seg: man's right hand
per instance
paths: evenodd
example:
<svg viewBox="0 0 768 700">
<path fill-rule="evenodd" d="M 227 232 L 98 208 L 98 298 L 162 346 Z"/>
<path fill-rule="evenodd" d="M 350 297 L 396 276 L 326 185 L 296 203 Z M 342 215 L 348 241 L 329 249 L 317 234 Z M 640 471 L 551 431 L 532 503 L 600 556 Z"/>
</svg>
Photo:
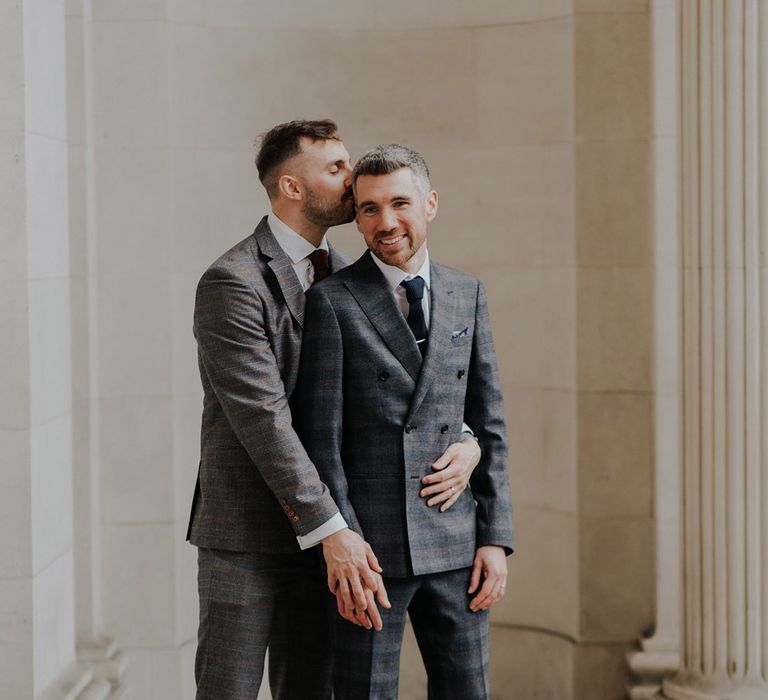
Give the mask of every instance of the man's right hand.
<svg viewBox="0 0 768 700">
<path fill-rule="evenodd" d="M 369 544 L 351 529 L 346 528 L 322 539 L 323 551 L 327 569 L 327 581 L 329 589 L 337 598 L 337 605 L 339 612 L 345 619 L 369 629 L 382 630 L 382 622 L 374 598 L 385 608 L 391 608 L 381 575 L 382 570 Z"/>
</svg>

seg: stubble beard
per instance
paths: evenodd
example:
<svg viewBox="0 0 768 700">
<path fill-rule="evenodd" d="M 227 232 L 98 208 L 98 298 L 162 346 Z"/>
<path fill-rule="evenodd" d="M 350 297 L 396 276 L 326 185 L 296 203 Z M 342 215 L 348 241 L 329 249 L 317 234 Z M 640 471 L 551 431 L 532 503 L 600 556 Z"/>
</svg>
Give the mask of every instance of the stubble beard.
<svg viewBox="0 0 768 700">
<path fill-rule="evenodd" d="M 306 219 L 317 226 L 330 227 L 348 223 L 355 219 L 355 207 L 352 199 L 345 196 L 342 200 L 333 200 L 317 195 L 311 190 L 307 190 L 307 194 L 303 212 Z"/>
</svg>

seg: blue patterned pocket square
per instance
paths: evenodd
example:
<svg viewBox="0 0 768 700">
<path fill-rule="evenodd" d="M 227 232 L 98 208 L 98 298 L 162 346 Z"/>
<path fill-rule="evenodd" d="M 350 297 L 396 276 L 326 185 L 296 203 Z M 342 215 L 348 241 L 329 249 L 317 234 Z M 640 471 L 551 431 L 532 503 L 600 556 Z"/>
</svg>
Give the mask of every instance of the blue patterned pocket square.
<svg viewBox="0 0 768 700">
<path fill-rule="evenodd" d="M 451 336 L 451 340 L 454 341 L 466 336 L 468 333 L 468 327 L 462 328 L 464 329 L 454 331 Z"/>
</svg>

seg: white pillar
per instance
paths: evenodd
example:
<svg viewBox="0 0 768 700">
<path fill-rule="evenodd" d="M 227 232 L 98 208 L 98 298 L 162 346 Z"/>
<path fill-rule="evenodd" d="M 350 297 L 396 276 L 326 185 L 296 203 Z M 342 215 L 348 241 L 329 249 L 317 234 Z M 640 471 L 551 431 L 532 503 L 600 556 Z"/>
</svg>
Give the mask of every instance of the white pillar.
<svg viewBox="0 0 768 700">
<path fill-rule="evenodd" d="M 656 554 L 655 588 L 656 618 L 652 635 L 640 641 L 640 650 L 628 654 L 629 666 L 635 678 L 628 693 L 631 700 L 643 700 L 653 697 L 660 688 L 663 678 L 676 670 L 679 663 L 680 613 L 680 460 L 680 304 L 677 292 L 680 281 L 680 257 L 677 237 L 669 234 L 678 228 L 678 133 L 676 97 L 678 93 L 676 53 L 678 30 L 676 0 L 653 0 L 651 7 L 652 109 L 652 181 L 654 268 L 654 434 Z"/>
<path fill-rule="evenodd" d="M 664 696 L 673 700 L 705 699 L 764 700 L 768 695 L 768 440 L 765 432 L 768 403 L 768 280 L 765 259 L 768 242 L 766 211 L 768 204 L 768 6 L 757 0 L 703 0 L 681 3 L 681 72 L 683 316 L 683 545 L 684 567 L 683 606 L 683 656 L 677 677 L 664 683 Z"/>
</svg>

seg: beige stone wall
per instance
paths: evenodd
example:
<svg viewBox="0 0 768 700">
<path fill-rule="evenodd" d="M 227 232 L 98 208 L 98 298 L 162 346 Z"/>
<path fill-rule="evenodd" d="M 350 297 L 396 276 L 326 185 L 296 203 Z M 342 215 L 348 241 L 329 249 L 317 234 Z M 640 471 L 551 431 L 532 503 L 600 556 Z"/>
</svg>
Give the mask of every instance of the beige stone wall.
<svg viewBox="0 0 768 700">
<path fill-rule="evenodd" d="M 96 663 L 94 673 L 138 699 L 175 700 L 192 696 L 197 607 L 195 552 L 183 539 L 197 464 L 201 396 L 191 324 L 194 287 L 202 271 L 220 252 L 249 234 L 268 206 L 251 161 L 256 133 L 289 118 L 331 116 L 338 121 L 353 158 L 380 142 L 400 141 L 423 152 L 442 202 L 429 236 L 433 258 L 481 277 L 487 288 L 506 399 L 517 545 L 506 599 L 492 614 L 492 671 L 494 698 L 613 700 L 625 692 L 625 651 L 653 620 L 651 237 L 649 231 L 649 12 L 643 0 L 530 0 L 422 3 L 338 0 L 332 3 L 218 0 L 50 0 L 60 19 L 49 44 L 66 52 L 66 90 L 47 95 L 65 124 L 52 161 L 68 169 L 69 212 L 41 207 L 56 245 L 62 229 L 68 248 L 52 247 L 56 282 L 43 283 L 52 312 L 39 339 L 26 333 L 37 317 L 24 315 L 27 291 L 2 297 L 4 319 L 18 319 L 16 329 L 52 354 L 50 387 L 71 409 L 65 434 L 20 444 L 20 461 L 32 475 L 23 448 L 72 444 L 73 506 L 61 506 L 61 537 L 73 552 L 74 572 L 66 577 L 62 649 Z M 402 698 L 425 698 L 420 666 L 408 652 L 403 674 Z M 37 355 L 21 345 L 3 360 L 3 387 Z M 332 232 L 332 242 L 354 256 L 364 249 L 354 225 Z M 3 239 L 1 259 L 21 260 L 17 240 Z M 4 206 L 11 230 L 24 230 L 24 213 Z M 21 14 L 1 26 L 17 42 Z M 64 654 L 51 663 L 50 677 L 64 671 Z M 53 482 L 58 498 L 68 499 L 67 483 Z M 30 649 L 20 662 L 51 657 Z M 32 602 L 10 597 L 10 613 Z M 0 144 L 14 154 L 14 130 Z M 49 186 L 58 197 L 67 172 Z M 20 434 L 2 423 L 3 436 Z"/>
</svg>

